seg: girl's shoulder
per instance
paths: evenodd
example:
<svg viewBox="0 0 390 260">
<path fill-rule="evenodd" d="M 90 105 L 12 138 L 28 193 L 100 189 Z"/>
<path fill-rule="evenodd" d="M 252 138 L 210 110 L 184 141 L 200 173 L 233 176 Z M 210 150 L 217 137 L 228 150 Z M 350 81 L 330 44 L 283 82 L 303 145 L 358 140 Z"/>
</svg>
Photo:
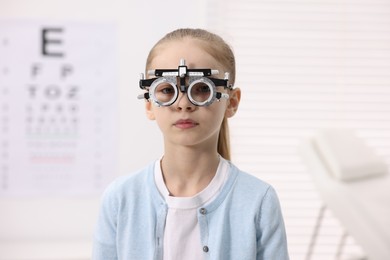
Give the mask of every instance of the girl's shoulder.
<svg viewBox="0 0 390 260">
<path fill-rule="evenodd" d="M 270 184 L 263 180 L 252 174 L 242 170 L 233 164 L 231 164 L 231 169 L 233 173 L 236 173 L 236 185 L 242 186 L 248 191 L 258 191 L 256 192 L 262 191 L 266 191 L 272 187 Z"/>
<path fill-rule="evenodd" d="M 253 199 L 257 198 L 261 200 L 265 199 L 273 201 L 278 199 L 276 191 L 272 185 L 254 175 L 247 172 L 241 170 L 232 164 L 232 176 L 236 175 L 234 182 L 234 192 L 237 196 L 241 196 L 245 198 L 253 198 Z"/>
<path fill-rule="evenodd" d="M 136 193 L 148 186 L 154 170 L 154 162 L 142 168 L 129 174 L 124 175 L 118 177 L 111 182 L 107 187 L 104 192 L 104 196 L 110 196 L 117 195 L 122 196 L 129 193 Z"/>
</svg>

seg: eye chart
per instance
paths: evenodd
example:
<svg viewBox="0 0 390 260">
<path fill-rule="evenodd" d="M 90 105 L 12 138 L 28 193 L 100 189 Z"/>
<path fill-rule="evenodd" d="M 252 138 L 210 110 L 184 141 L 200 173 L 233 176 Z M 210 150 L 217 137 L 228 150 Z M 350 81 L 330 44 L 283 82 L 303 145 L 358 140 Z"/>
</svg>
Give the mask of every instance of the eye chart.
<svg viewBox="0 0 390 260">
<path fill-rule="evenodd" d="M 115 27 L 111 24 L 98 24 L 67 22 L 9 21 L 0 21 L 0 196 L 63 195 L 87 195 L 96 194 L 102 190 L 112 178 L 115 171 L 115 160 L 117 125 L 117 116 L 116 47 Z"/>
</svg>

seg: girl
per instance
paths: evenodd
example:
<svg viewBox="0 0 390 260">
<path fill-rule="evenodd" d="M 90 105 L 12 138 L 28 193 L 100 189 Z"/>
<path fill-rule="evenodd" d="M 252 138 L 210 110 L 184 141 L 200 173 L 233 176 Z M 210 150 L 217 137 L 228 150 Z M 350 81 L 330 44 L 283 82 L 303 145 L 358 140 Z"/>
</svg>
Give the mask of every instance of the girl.
<svg viewBox="0 0 390 260">
<path fill-rule="evenodd" d="M 140 86 L 146 92 L 140 97 L 148 100 L 145 104 L 147 117 L 151 120 L 155 120 L 163 134 L 164 142 L 164 154 L 161 158 L 135 173 L 119 178 L 110 185 L 104 193 L 94 241 L 93 259 L 109 260 L 113 259 L 136 260 L 156 259 L 173 260 L 209 259 L 222 260 L 250 260 L 258 259 L 281 260 L 288 259 L 287 245 L 284 224 L 278 199 L 273 187 L 240 170 L 230 162 L 229 141 L 227 119 L 234 116 L 238 108 L 241 93 L 239 88 L 233 88 L 235 77 L 235 60 L 232 50 L 219 36 L 201 29 L 178 29 L 166 35 L 151 49 L 146 63 L 147 79 L 141 77 Z"/>
</svg>

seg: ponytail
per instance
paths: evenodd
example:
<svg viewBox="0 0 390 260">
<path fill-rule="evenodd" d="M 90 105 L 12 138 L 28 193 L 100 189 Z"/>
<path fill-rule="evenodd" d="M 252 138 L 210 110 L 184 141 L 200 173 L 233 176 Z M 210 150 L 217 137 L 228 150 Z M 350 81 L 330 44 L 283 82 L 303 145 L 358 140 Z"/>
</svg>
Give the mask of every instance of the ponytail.
<svg viewBox="0 0 390 260">
<path fill-rule="evenodd" d="M 231 160 L 230 143 L 229 132 L 228 121 L 226 117 L 225 117 L 222 122 L 220 130 L 218 139 L 218 143 L 217 150 L 220 155 L 227 160 Z"/>
</svg>

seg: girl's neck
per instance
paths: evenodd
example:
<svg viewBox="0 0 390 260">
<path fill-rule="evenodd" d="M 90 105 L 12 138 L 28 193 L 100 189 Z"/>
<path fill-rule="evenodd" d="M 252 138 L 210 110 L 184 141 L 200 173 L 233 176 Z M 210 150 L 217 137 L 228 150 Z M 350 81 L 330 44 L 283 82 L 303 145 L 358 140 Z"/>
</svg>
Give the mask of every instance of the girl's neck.
<svg viewBox="0 0 390 260">
<path fill-rule="evenodd" d="M 215 151 L 204 151 L 200 152 L 197 150 L 189 148 L 183 148 L 181 149 L 175 149 L 171 151 L 166 150 L 164 156 L 161 161 L 161 168 L 166 186 L 172 196 L 185 197 L 193 196 L 203 190 L 211 181 L 215 175 L 219 164 L 219 154 Z"/>
</svg>

